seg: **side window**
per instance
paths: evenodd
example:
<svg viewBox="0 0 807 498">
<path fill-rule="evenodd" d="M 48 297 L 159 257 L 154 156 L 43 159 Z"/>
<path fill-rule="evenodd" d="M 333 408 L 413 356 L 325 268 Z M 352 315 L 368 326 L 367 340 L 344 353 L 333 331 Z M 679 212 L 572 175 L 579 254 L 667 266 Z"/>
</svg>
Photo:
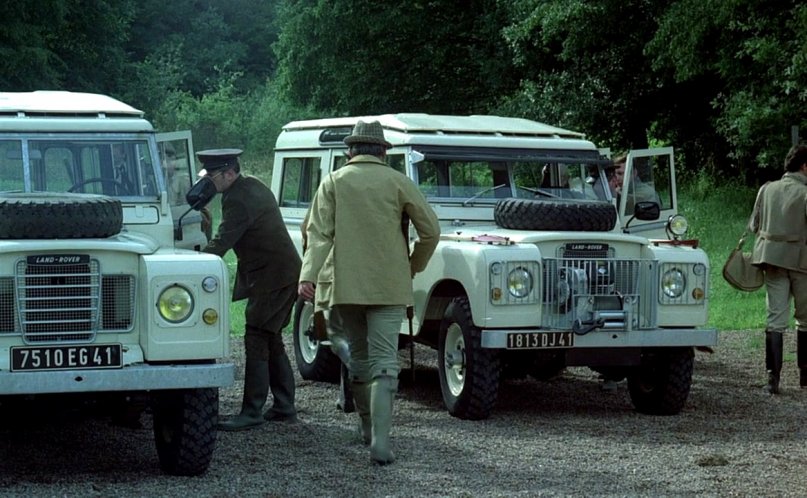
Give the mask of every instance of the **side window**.
<svg viewBox="0 0 807 498">
<path fill-rule="evenodd" d="M 308 207 L 315 194 L 320 182 L 320 157 L 312 158 L 286 158 L 283 160 L 281 189 L 280 196 L 280 205 L 283 207 L 306 208 Z"/>
<path fill-rule="evenodd" d="M 162 170 L 169 202 L 170 206 L 186 206 L 187 204 L 185 196 L 192 185 L 193 181 L 191 174 L 193 171 L 190 154 L 187 140 L 170 140 L 158 143 L 158 149 L 161 161 L 160 162 Z"/>
<path fill-rule="evenodd" d="M 20 141 L 8 140 L 6 141 L 0 141 L 0 191 L 5 191 L 24 190 L 24 176 L 22 158 L 22 144 Z"/>
<path fill-rule="evenodd" d="M 396 154 L 392 155 L 387 155 L 387 162 L 389 166 L 396 170 L 405 175 L 406 174 L 405 165 L 405 158 L 403 154 Z"/>
<path fill-rule="evenodd" d="M 632 213 L 635 202 L 645 202 L 650 201 L 659 203 L 662 210 L 667 209 L 672 209 L 672 194 L 669 161 L 669 156 L 653 156 L 649 157 L 637 157 L 633 159 L 631 178 L 624 180 L 629 182 L 626 214 Z"/>
</svg>

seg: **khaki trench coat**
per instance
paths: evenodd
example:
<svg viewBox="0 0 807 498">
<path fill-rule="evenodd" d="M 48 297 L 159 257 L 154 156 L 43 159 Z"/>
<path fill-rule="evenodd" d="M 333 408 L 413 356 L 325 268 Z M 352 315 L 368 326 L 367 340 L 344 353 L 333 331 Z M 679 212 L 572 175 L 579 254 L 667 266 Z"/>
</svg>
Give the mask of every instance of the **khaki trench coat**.
<svg viewBox="0 0 807 498">
<path fill-rule="evenodd" d="M 318 282 L 317 297 L 326 295 L 330 306 L 344 304 L 367 305 L 412 305 L 413 299 L 411 279 L 414 274 L 424 269 L 439 240 L 440 228 L 436 215 L 416 186 L 408 177 L 387 166 L 385 162 L 373 156 L 359 155 L 323 180 L 312 204 L 307 231 L 308 248 L 303 259 L 300 281 Z M 403 212 L 408 215 L 418 235 L 411 255 L 401 230 L 401 219 Z"/>
<path fill-rule="evenodd" d="M 799 172 L 788 172 L 779 180 L 766 184 L 757 197 L 748 229 L 757 234 L 753 252 L 752 263 L 756 265 L 767 264 L 790 270 L 807 272 L 807 176 Z"/>
</svg>

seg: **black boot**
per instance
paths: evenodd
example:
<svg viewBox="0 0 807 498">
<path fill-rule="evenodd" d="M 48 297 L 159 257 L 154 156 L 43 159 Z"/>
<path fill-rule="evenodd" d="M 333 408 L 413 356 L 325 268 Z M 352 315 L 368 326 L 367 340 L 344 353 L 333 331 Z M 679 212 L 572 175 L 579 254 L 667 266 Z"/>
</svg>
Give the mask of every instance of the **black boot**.
<svg viewBox="0 0 807 498">
<path fill-rule="evenodd" d="M 783 334 L 779 332 L 766 331 L 766 367 L 768 374 L 768 382 L 764 390 L 771 394 L 780 394 L 780 376 L 783 358 Z"/>
<path fill-rule="evenodd" d="M 267 362 L 265 361 L 247 359 L 245 369 L 244 391 L 241 412 L 235 416 L 218 424 L 218 429 L 224 431 L 238 431 L 252 429 L 260 426 L 265 422 L 261 414 L 261 410 L 267 398 L 269 387 L 269 376 Z"/>
<path fill-rule="evenodd" d="M 807 330 L 798 330 L 797 335 L 797 363 L 799 370 L 799 384 L 801 388 L 807 388 Z"/>
</svg>

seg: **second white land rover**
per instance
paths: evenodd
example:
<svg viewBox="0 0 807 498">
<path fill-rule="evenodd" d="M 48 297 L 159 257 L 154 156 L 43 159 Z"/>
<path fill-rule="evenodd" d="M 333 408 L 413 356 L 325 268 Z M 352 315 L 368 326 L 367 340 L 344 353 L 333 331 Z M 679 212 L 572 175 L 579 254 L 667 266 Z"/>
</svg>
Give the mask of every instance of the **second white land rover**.
<svg viewBox="0 0 807 498">
<path fill-rule="evenodd" d="M 435 349 L 443 398 L 449 413 L 462 419 L 487 418 L 494 407 L 500 382 L 510 376 L 552 377 L 568 366 L 587 366 L 611 379 L 627 378 L 631 399 L 637 411 L 653 414 L 676 414 L 684 407 L 691 387 L 695 347 L 716 345 L 717 330 L 706 328 L 709 290 L 709 259 L 696 240 L 686 239 L 687 221 L 679 214 L 672 147 L 629 152 L 620 196 L 613 194 L 613 161 L 582 134 L 523 119 L 489 116 L 443 116 L 420 114 L 397 114 L 290 122 L 283 128 L 276 145 L 272 184 L 291 235 L 301 250 L 300 225 L 322 178 L 346 162 L 344 140 L 357 121 L 379 120 L 392 147 L 388 152 L 387 164 L 412 178 L 431 204 L 443 226 L 440 243 L 426 270 L 414 278 L 415 299 L 411 339 Z M 295 354 L 300 372 L 305 379 L 335 380 L 339 360 L 312 335 L 312 304 L 298 301 L 294 323 Z M 409 323 L 401 327 L 402 345 L 410 338 Z"/>
</svg>

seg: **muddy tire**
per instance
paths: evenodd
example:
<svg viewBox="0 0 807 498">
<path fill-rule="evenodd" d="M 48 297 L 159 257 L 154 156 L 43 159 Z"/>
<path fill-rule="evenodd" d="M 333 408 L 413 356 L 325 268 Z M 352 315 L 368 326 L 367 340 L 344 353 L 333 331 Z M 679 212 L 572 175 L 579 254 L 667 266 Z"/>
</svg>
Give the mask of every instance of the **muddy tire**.
<svg viewBox="0 0 807 498">
<path fill-rule="evenodd" d="M 201 388 L 195 389 L 156 391 L 152 394 L 153 425 L 155 441 L 161 469 L 169 475 L 191 476 L 200 475 L 206 471 L 212 459 L 217 434 L 218 410 L 218 388 Z"/>
<path fill-rule="evenodd" d="M 628 387 L 631 399 L 636 410 L 641 413 L 653 415 L 674 415 L 680 413 L 684 406 L 688 397 L 691 385 L 694 361 L 694 352 L 691 348 L 678 348 L 653 352 L 644 357 L 641 365 L 628 375 Z"/>
<path fill-rule="evenodd" d="M 438 369 L 443 400 L 450 414 L 460 419 L 478 420 L 488 418 L 497 400 L 501 369 L 500 358 L 495 350 L 481 348 L 481 331 L 473 325 L 469 301 L 466 297 L 457 297 L 449 304 L 441 321 L 438 350 Z"/>
<path fill-rule="evenodd" d="M 495 223 L 504 228 L 519 230 L 572 231 L 610 231 L 615 225 L 617 218 L 616 208 L 608 202 L 585 200 L 543 199 L 527 199 L 510 198 L 499 200 L 494 209 Z"/>
<path fill-rule="evenodd" d="M 0 239 L 49 239 L 104 238 L 120 233 L 122 226 L 122 209 L 120 201 L 110 197 L 92 194 L 70 194 L 35 192 L 33 193 L 8 193 L 0 195 Z"/>
</svg>

